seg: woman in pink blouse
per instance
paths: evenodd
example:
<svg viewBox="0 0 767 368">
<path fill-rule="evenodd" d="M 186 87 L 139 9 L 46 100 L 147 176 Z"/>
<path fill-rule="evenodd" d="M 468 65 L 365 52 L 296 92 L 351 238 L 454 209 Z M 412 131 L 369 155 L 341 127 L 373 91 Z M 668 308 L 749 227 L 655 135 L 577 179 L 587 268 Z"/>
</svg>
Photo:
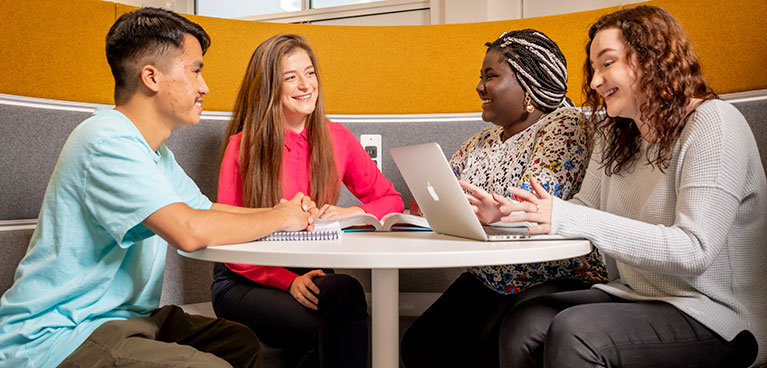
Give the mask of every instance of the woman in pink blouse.
<svg viewBox="0 0 767 368">
<path fill-rule="evenodd" d="M 316 59 L 305 39 L 297 35 L 277 35 L 261 43 L 252 55 L 237 98 L 224 149 L 219 179 L 218 202 L 245 207 L 271 207 L 299 192 L 308 194 L 318 203 L 320 218 L 336 218 L 364 212 L 380 217 L 391 212 L 401 212 L 404 208 L 400 195 L 378 169 L 352 134 L 343 125 L 326 120 Z M 368 335 L 367 308 L 363 290 L 358 281 L 348 275 L 336 274 L 331 270 L 290 268 L 236 264 L 216 264 L 212 289 L 213 306 L 217 316 L 247 324 L 265 344 L 288 350 L 298 366 L 358 367 L 367 365 Z M 346 208 L 336 206 L 341 181 L 363 204 Z"/>
</svg>

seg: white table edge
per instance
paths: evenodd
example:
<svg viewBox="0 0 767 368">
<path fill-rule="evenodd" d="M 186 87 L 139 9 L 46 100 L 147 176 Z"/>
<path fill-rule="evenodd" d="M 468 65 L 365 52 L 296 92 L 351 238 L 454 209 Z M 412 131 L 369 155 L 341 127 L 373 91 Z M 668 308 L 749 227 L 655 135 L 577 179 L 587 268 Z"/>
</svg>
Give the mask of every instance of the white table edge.
<svg viewBox="0 0 767 368">
<path fill-rule="evenodd" d="M 418 252 L 412 249 L 405 249 L 395 252 L 352 252 L 341 247 L 342 241 L 314 242 L 253 242 L 206 248 L 195 252 L 177 251 L 183 256 L 197 260 L 293 267 L 319 267 L 371 269 L 371 282 L 372 303 L 371 307 L 372 349 L 373 368 L 394 368 L 399 366 L 399 268 L 442 268 L 504 264 L 505 260 L 514 258 L 514 263 L 542 262 L 577 257 L 588 253 L 592 249 L 589 240 L 553 240 L 545 242 L 548 256 L 542 257 L 534 242 L 528 240 L 515 242 L 496 243 L 480 242 L 451 237 L 445 238 L 441 234 L 421 235 L 428 240 L 427 244 L 436 241 L 454 242 L 467 248 L 457 251 L 447 247 L 443 253 L 437 248 Z M 308 254 L 300 250 L 308 244 L 312 247 L 328 247 L 329 253 L 311 253 L 311 259 L 304 259 Z M 376 239 L 387 235 L 355 234 L 344 237 L 347 241 Z M 257 258 L 257 263 L 253 262 L 252 246 L 263 247 Z M 295 253 L 286 252 L 284 247 L 296 247 Z M 480 249 L 483 257 L 471 257 Z M 297 256 L 286 260 L 286 254 Z M 516 244 L 520 247 L 513 249 L 507 248 Z M 505 257 L 512 252 L 515 257 Z"/>
</svg>

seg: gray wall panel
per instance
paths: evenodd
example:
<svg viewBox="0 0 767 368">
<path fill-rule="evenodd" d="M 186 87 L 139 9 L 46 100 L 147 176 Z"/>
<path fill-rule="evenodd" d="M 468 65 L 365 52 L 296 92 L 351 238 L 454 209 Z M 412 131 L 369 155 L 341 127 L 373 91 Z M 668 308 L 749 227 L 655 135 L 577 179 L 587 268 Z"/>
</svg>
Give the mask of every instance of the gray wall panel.
<svg viewBox="0 0 767 368">
<path fill-rule="evenodd" d="M 72 129 L 89 116 L 89 112 L 0 104 L 0 133 L 3 137 L 0 147 L 0 220 L 37 218 L 45 189 L 63 144 Z M 410 120 L 398 117 L 398 122 L 375 122 L 371 121 L 344 123 L 357 138 L 361 134 L 382 134 L 383 172 L 401 193 L 407 207 L 411 197 L 404 182 L 389 154 L 389 148 L 434 141 L 439 142 L 447 158 L 459 148 L 460 144 L 488 124 L 469 118 L 462 121 L 423 122 L 416 115 Z M 219 153 L 227 120 L 203 119 L 198 126 L 175 131 L 167 143 L 181 166 L 211 200 L 215 200 Z M 180 257 L 173 249 L 169 249 L 162 303 L 193 303 L 209 300 L 210 264 Z M 400 275 L 400 289 L 404 292 L 442 292 L 463 269 L 443 269 L 439 270 L 401 270 Z M 12 282 L 13 270 L 25 251 L 32 231 L 0 232 L 0 247 L 6 256 L 0 264 L 0 292 Z M 749 122 L 756 138 L 763 164 L 767 161 L 767 98 L 748 98 L 733 102 Z M 366 290 L 370 290 L 370 270 L 343 270 L 359 278 Z M 345 206 L 353 205 L 359 202 L 343 187 L 339 204 Z"/>
<path fill-rule="evenodd" d="M 4 105 L 0 104 L 0 135 L 2 139 L 0 146 L 0 220 L 33 218 L 37 218 L 45 190 L 61 149 L 68 135 L 80 122 L 88 117 L 91 113 L 44 109 L 29 107 Z"/>
<path fill-rule="evenodd" d="M 0 252 L 2 252 L 2 257 L 0 257 L 0 295 L 12 286 L 16 267 L 26 253 L 28 245 L 33 233 L 34 229 L 14 230 L 4 230 L 0 226 Z"/>
<path fill-rule="evenodd" d="M 382 134 L 382 142 L 383 160 L 382 164 L 384 176 L 394 184 L 396 190 L 400 192 L 407 208 L 412 197 L 406 185 L 389 153 L 390 148 L 437 141 L 448 159 L 460 146 L 467 139 L 487 125 L 487 123 L 468 120 L 467 121 L 433 122 L 410 122 L 406 121 L 394 123 L 390 122 L 384 123 L 348 123 L 344 125 L 359 139 L 360 134 Z M 344 188 L 338 204 L 346 207 L 360 202 L 355 198 Z"/>
<path fill-rule="evenodd" d="M 763 166 L 767 169 L 767 99 L 759 99 L 740 102 L 734 102 L 733 104 L 744 116 L 748 122 L 754 135 L 760 154 Z"/>
<path fill-rule="evenodd" d="M 219 154 L 227 122 L 219 120 L 203 120 L 196 126 L 179 129 L 173 132 L 166 144 L 170 148 L 179 164 L 194 181 L 208 198 L 215 202 L 216 198 Z"/>
</svg>

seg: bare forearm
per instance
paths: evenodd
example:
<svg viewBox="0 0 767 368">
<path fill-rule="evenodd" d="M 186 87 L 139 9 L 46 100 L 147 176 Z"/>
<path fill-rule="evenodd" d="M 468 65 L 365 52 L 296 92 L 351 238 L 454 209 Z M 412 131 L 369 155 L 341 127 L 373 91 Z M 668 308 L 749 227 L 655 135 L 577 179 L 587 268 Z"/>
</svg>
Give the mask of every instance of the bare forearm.
<svg viewBox="0 0 767 368">
<path fill-rule="evenodd" d="M 215 210 L 203 211 L 195 220 L 195 226 L 198 230 L 198 239 L 202 240 L 201 248 L 206 246 L 237 243 L 255 240 L 276 231 L 283 229 L 288 220 L 283 211 L 272 209 L 259 209 L 259 211 L 232 212 Z"/>
<path fill-rule="evenodd" d="M 233 213 L 245 214 L 249 214 L 267 211 L 273 208 L 253 208 L 234 206 L 225 204 L 217 203 L 213 203 L 210 209 L 212 210 Z"/>
<path fill-rule="evenodd" d="M 174 247 L 187 251 L 194 251 L 209 246 L 245 242 L 260 238 L 270 233 L 284 228 L 289 220 L 284 210 L 276 209 L 270 209 L 259 211 L 230 212 L 212 209 L 208 210 L 194 210 L 183 204 L 177 203 L 162 208 L 153 214 L 144 221 L 145 226 L 163 238 Z"/>
</svg>

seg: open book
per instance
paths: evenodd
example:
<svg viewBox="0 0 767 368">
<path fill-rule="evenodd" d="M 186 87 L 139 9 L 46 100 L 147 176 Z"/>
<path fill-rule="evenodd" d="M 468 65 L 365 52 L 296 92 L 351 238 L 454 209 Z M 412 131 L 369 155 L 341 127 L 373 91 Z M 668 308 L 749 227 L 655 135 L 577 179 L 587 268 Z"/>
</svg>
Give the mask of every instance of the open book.
<svg viewBox="0 0 767 368">
<path fill-rule="evenodd" d="M 355 215 L 338 219 L 317 219 L 314 223 L 314 230 L 310 232 L 304 231 L 280 232 L 276 232 L 260 239 L 260 241 L 301 241 L 324 240 L 334 240 L 341 239 L 344 229 L 355 227 L 363 226 L 362 231 L 367 230 L 366 225 L 372 225 L 373 231 L 412 230 L 430 230 L 430 226 L 424 217 L 400 213 L 391 213 L 386 215 L 379 221 L 374 215 L 368 214 L 363 214 Z"/>
<path fill-rule="evenodd" d="M 417 230 L 415 229 L 429 230 L 430 226 L 425 217 L 401 213 L 390 213 L 384 216 L 380 221 L 373 215 L 365 213 L 337 219 L 317 219 L 315 222 L 315 231 L 323 231 L 328 228 L 338 226 L 343 229 L 367 225 L 372 225 L 375 231 L 387 231 L 409 229 Z"/>
</svg>

